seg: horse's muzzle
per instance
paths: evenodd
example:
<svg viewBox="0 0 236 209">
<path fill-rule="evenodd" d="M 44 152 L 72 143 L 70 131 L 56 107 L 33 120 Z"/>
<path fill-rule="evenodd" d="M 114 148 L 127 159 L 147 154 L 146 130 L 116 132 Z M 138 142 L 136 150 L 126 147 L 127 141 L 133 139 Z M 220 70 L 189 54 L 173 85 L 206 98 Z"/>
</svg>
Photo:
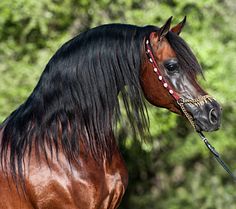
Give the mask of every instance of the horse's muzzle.
<svg viewBox="0 0 236 209">
<path fill-rule="evenodd" d="M 191 104 L 189 104 L 187 109 L 191 112 L 195 125 L 196 132 L 197 131 L 206 131 L 208 132 L 218 130 L 220 126 L 221 120 L 221 112 L 222 110 L 220 105 L 214 100 L 212 100 L 202 105 L 198 106 Z"/>
</svg>

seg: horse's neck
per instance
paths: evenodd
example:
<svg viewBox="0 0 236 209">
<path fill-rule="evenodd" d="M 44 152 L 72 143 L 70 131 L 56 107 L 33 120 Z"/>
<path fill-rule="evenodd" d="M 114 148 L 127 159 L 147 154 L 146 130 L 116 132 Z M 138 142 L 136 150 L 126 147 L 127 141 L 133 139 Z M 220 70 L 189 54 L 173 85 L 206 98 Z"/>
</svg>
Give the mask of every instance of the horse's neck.
<svg viewBox="0 0 236 209">
<path fill-rule="evenodd" d="M 3 135 L 4 127 L 5 126 L 0 126 L 0 145 L 1 143 Z"/>
</svg>

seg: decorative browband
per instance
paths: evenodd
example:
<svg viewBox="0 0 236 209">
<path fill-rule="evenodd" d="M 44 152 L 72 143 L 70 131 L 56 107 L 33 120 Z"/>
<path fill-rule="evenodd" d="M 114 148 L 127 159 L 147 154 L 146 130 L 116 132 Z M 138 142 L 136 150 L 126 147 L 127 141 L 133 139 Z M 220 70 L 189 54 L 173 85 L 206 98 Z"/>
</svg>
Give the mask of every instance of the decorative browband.
<svg viewBox="0 0 236 209">
<path fill-rule="evenodd" d="M 173 90 L 171 86 L 162 75 L 161 71 L 157 63 L 153 54 L 149 39 L 146 39 L 145 41 L 145 45 L 146 53 L 149 59 L 149 61 L 152 65 L 153 66 L 153 70 L 157 75 L 159 81 L 162 82 L 163 85 L 174 98 L 177 102 L 180 98 L 180 96 Z"/>
</svg>

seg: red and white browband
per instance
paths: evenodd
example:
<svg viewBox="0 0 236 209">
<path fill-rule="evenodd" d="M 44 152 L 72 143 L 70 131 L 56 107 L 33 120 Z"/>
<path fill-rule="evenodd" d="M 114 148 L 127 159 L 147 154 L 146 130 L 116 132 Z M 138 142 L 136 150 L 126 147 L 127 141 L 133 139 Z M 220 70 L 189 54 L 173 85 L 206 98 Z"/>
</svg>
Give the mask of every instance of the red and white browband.
<svg viewBox="0 0 236 209">
<path fill-rule="evenodd" d="M 171 86 L 166 80 L 163 76 L 159 67 L 153 54 L 149 39 L 146 39 L 145 42 L 145 47 L 146 53 L 149 59 L 149 60 L 153 67 L 154 72 L 156 73 L 159 81 L 162 82 L 163 86 L 168 90 L 169 94 L 171 94 L 177 102 L 180 98 L 180 96 L 175 92 Z"/>
</svg>

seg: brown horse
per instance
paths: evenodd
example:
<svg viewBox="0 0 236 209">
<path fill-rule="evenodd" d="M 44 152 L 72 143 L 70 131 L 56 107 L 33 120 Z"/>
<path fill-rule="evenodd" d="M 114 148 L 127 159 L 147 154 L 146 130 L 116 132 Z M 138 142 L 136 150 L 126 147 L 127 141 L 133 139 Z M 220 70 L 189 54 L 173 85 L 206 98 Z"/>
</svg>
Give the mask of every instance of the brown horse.
<svg viewBox="0 0 236 209">
<path fill-rule="evenodd" d="M 183 39 L 179 35 L 185 23 L 185 19 L 174 27 L 170 29 L 171 17 L 161 28 L 153 26 L 140 27 L 131 25 L 113 24 L 100 26 L 83 33 L 64 44 L 49 61 L 37 85 L 27 100 L 6 119 L 1 126 L 0 133 L 0 154 L 1 158 L 0 177 L 0 209 L 114 209 L 118 207 L 126 188 L 128 181 L 128 174 L 113 133 L 115 122 L 120 121 L 121 112 L 118 98 L 119 94 L 132 130 L 140 136 L 144 136 L 148 128 L 148 123 L 143 95 L 153 105 L 166 108 L 171 111 L 187 117 L 197 131 L 212 131 L 219 128 L 221 111 L 219 104 L 200 87 L 196 80 L 197 74 L 202 74 L 201 68 L 193 54 Z"/>
</svg>

